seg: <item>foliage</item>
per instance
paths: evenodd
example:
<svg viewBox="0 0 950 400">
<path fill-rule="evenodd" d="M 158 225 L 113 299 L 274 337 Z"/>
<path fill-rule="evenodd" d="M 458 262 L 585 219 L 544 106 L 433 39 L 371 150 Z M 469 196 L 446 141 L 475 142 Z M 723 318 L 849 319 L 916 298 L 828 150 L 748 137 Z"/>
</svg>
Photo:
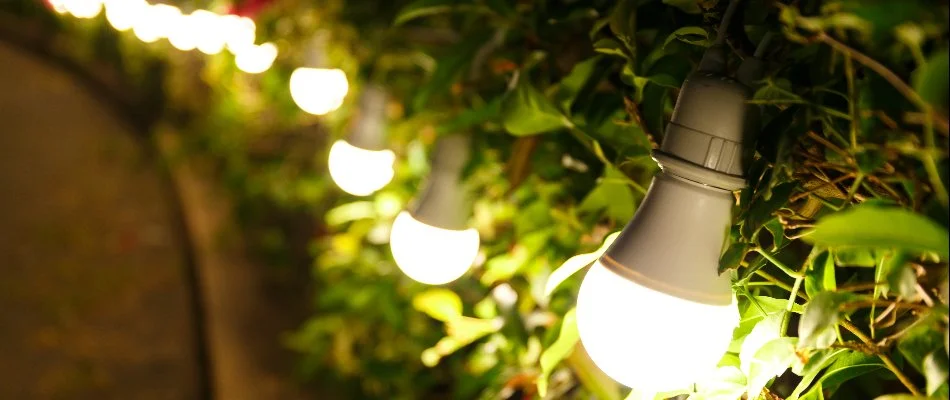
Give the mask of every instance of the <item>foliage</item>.
<svg viewBox="0 0 950 400">
<path fill-rule="evenodd" d="M 260 76 L 243 76 L 221 55 L 203 63 L 178 53 L 165 56 L 165 123 L 174 125 L 196 153 L 213 157 L 255 233 L 273 254 L 286 254 L 292 241 L 286 215 L 311 215 L 319 233 L 310 244 L 316 287 L 315 314 L 288 342 L 305 356 L 309 373 L 327 371 L 354 382 L 354 398 L 618 398 L 629 395 L 595 369 L 578 343 L 572 308 L 582 270 L 596 256 L 572 256 L 593 251 L 630 219 L 657 167 L 648 155 L 661 139 L 681 84 L 711 44 L 727 1 L 652 0 L 590 1 L 532 0 L 303 1 L 281 0 L 256 17 L 266 37 L 281 38 L 284 52 L 273 70 Z M 727 36 L 732 70 L 753 54 L 768 32 L 777 36 L 761 48 L 766 67 L 751 102 L 760 115 L 747 132 L 757 142 L 746 171 L 748 186 L 737 193 L 734 220 L 719 270 L 733 270 L 742 320 L 715 374 L 687 390 L 690 399 L 947 398 L 948 125 L 948 9 L 946 3 L 923 1 L 810 0 L 795 2 L 744 0 Z M 476 198 L 471 219 L 483 238 L 482 255 L 470 275 L 444 288 L 428 289 L 399 276 L 386 247 L 389 223 L 411 199 L 426 171 L 425 153 L 435 137 L 448 132 L 470 133 L 475 151 L 465 176 Z M 394 97 L 388 110 L 390 147 L 397 153 L 396 180 L 370 200 L 337 195 L 324 175 L 327 137 L 343 135 L 355 95 L 338 112 L 319 119 L 296 112 L 285 91 L 289 71 L 307 50 L 305 38 L 320 29 L 333 39 L 329 58 L 362 84 L 382 81 Z M 172 51 L 154 46 L 144 51 L 122 35 L 114 39 L 125 73 L 135 79 L 139 60 Z M 101 19 L 59 28 L 102 42 Z"/>
</svg>

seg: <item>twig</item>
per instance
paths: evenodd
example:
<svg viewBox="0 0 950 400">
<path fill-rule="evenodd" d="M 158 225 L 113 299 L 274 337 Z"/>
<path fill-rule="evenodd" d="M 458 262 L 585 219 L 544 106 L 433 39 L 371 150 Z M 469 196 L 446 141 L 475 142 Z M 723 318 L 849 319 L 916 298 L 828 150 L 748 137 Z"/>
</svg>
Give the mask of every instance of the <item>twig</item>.
<svg viewBox="0 0 950 400">
<path fill-rule="evenodd" d="M 889 370 L 896 375 L 896 376 L 913 395 L 918 396 L 922 395 L 921 392 L 891 359 L 888 355 L 882 352 L 878 352 L 877 356 L 882 360 Z M 864 343 L 875 348 L 877 347 L 869 337 L 849 321 L 845 320 L 840 320 L 839 324 L 856 336 Z"/>
<path fill-rule="evenodd" d="M 775 265 L 789 276 L 795 279 L 803 278 L 803 275 L 793 270 L 787 266 L 782 262 L 776 258 L 771 254 L 761 248 L 757 247 L 750 250 L 757 252 Z"/>
<path fill-rule="evenodd" d="M 853 159 L 850 154 L 849 154 L 842 149 L 836 145 L 827 140 L 826 138 L 822 137 L 813 131 L 808 131 L 807 135 L 811 138 L 832 150 L 841 155 L 850 162 L 853 162 Z"/>
</svg>

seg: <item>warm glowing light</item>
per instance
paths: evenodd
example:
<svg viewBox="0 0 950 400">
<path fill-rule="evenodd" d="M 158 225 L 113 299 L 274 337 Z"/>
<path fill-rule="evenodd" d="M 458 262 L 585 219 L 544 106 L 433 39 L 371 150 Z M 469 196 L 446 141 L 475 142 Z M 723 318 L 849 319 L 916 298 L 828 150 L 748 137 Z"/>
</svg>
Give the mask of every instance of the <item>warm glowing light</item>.
<svg viewBox="0 0 950 400">
<path fill-rule="evenodd" d="M 277 55 L 277 47 L 272 43 L 266 43 L 259 45 L 252 45 L 241 50 L 235 57 L 236 66 L 241 70 L 247 73 L 255 74 L 263 72 L 270 68 L 274 61 Z"/>
<path fill-rule="evenodd" d="M 102 6 L 102 0 L 63 0 L 63 6 L 66 11 L 77 18 L 83 19 L 94 18 L 101 12 Z"/>
<path fill-rule="evenodd" d="M 194 17 L 194 13 L 189 15 L 183 15 L 178 19 L 178 23 L 168 32 L 168 40 L 171 45 L 177 49 L 183 51 L 189 51 L 196 48 L 200 39 L 199 30 L 199 25 L 200 21 Z"/>
<path fill-rule="evenodd" d="M 393 165 L 396 157 L 391 150 L 383 150 L 377 151 L 364 149 L 354 146 L 343 140 L 338 140 L 330 147 L 328 165 L 330 174 L 335 183 L 345 192 L 358 196 L 367 196 L 387 185 L 392 179 L 394 175 Z"/>
<path fill-rule="evenodd" d="M 611 378 L 627 386 L 643 391 L 661 392 L 682 389 L 703 378 L 713 370 L 726 351 L 731 340 L 734 327 L 738 324 L 739 316 L 735 301 L 727 306 L 704 304 L 686 300 L 650 289 L 618 275 L 605 267 L 598 260 L 591 268 L 582 282 L 577 301 L 577 324 L 582 343 L 596 365 Z"/>
<path fill-rule="evenodd" d="M 105 4 L 105 13 L 107 20 L 112 27 L 119 31 L 125 31 L 132 28 L 143 15 L 149 4 L 144 0 L 106 0 Z"/>
<path fill-rule="evenodd" d="M 147 43 L 151 43 L 163 38 L 167 38 L 173 32 L 177 30 L 182 20 L 182 15 L 179 9 L 176 7 L 164 4 L 154 4 L 147 7 L 144 11 L 145 14 L 136 20 L 132 28 L 134 33 L 139 40 Z"/>
<path fill-rule="evenodd" d="M 241 50 L 254 45 L 256 30 L 256 25 L 250 18 L 233 15 L 220 16 L 220 23 L 219 27 L 224 34 L 226 46 L 232 54 L 238 54 Z"/>
<path fill-rule="evenodd" d="M 341 106 L 348 91 L 348 83 L 346 75 L 342 70 L 336 69 L 308 68 L 298 68 L 292 74 L 290 80 L 290 87 L 291 97 L 300 108 L 308 113 L 316 115 L 323 115 L 333 111 Z"/>
<path fill-rule="evenodd" d="M 196 10 L 189 16 L 192 28 L 196 37 L 198 50 L 206 54 L 212 55 L 220 52 L 224 49 L 227 32 L 225 31 L 223 21 L 219 15 L 205 10 Z"/>
<path fill-rule="evenodd" d="M 65 14 L 69 11 L 66 8 L 65 4 L 67 0 L 49 0 L 48 2 L 55 12 L 59 14 Z"/>
<path fill-rule="evenodd" d="M 438 285 L 452 282 L 466 273 L 477 256 L 479 245 L 479 234 L 475 229 L 459 230 L 442 229 L 425 224 L 416 220 L 408 212 L 403 211 L 395 218 L 390 235 L 390 244 L 393 257 L 400 269 L 413 280 L 430 285 Z"/>
</svg>

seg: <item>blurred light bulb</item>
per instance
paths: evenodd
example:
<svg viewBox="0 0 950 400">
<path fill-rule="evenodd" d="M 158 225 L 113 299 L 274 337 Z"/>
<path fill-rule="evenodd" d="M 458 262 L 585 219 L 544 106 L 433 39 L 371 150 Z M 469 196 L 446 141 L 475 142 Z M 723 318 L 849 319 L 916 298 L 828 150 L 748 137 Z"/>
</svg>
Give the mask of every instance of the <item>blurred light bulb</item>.
<svg viewBox="0 0 950 400">
<path fill-rule="evenodd" d="M 454 281 L 466 273 L 476 258 L 480 244 L 478 232 L 474 229 L 454 230 L 433 227 L 417 220 L 404 210 L 395 218 L 390 235 L 390 244 L 393 257 L 398 267 L 410 278 L 423 284 L 440 285 Z"/>
<path fill-rule="evenodd" d="M 67 0 L 48 0 L 48 3 L 56 13 L 61 14 L 65 14 L 69 11 L 66 8 L 65 4 Z"/>
<path fill-rule="evenodd" d="M 736 305 L 710 305 L 683 299 L 645 287 L 618 275 L 606 268 L 598 261 L 591 268 L 583 280 L 577 300 L 577 321 L 579 333 L 584 347 L 597 366 L 610 377 L 627 386 L 642 390 L 660 392 L 686 388 L 713 370 L 726 351 L 731 340 L 734 327 L 738 324 L 739 316 Z"/>
<path fill-rule="evenodd" d="M 181 11 L 177 7 L 165 4 L 156 4 L 147 6 L 142 15 L 136 20 L 132 29 L 137 38 L 146 43 L 151 43 L 163 38 L 169 37 L 169 34 L 177 30 L 179 25 L 182 21 L 182 16 Z"/>
<path fill-rule="evenodd" d="M 346 75 L 341 69 L 306 68 L 297 68 L 292 74 L 290 80 L 290 88 L 291 96 L 297 105 L 305 112 L 316 115 L 323 115 L 333 111 L 341 106 L 348 91 L 348 83 Z"/>
<path fill-rule="evenodd" d="M 256 32 L 256 25 L 252 19 L 235 15 L 225 15 L 220 18 L 220 27 L 224 33 L 226 46 L 232 54 L 237 54 L 244 48 L 254 45 Z"/>
<path fill-rule="evenodd" d="M 277 47 L 272 43 L 264 43 L 260 45 L 252 45 L 241 50 L 235 57 L 236 66 L 241 70 L 247 73 L 254 74 L 263 72 L 270 68 L 277 56 Z"/>
<path fill-rule="evenodd" d="M 212 55 L 221 52 L 224 48 L 227 35 L 224 23 L 220 16 L 212 12 L 204 10 L 196 10 L 190 16 L 192 23 L 192 28 L 196 37 L 197 45 L 198 50 L 205 54 Z"/>
<path fill-rule="evenodd" d="M 76 18 L 85 19 L 94 18 L 101 12 L 102 6 L 102 0 L 65 0 L 63 4 L 65 10 Z"/>
<path fill-rule="evenodd" d="M 188 51 L 193 50 L 198 46 L 199 34 L 197 25 L 198 21 L 193 17 L 194 13 L 189 15 L 181 15 L 173 29 L 168 32 L 168 40 L 171 45 L 177 49 L 183 51 Z"/>
<path fill-rule="evenodd" d="M 147 2 L 143 0 L 107 0 L 105 3 L 105 12 L 107 20 L 112 27 L 119 31 L 125 31 L 134 27 L 137 21 L 143 16 L 145 11 L 148 6 Z"/>
<path fill-rule="evenodd" d="M 394 175 L 393 165 L 396 157 L 391 150 L 369 150 L 354 146 L 343 140 L 338 140 L 330 147 L 328 165 L 331 177 L 338 186 L 347 193 L 358 196 L 367 196 L 387 185 L 392 179 Z"/>
</svg>

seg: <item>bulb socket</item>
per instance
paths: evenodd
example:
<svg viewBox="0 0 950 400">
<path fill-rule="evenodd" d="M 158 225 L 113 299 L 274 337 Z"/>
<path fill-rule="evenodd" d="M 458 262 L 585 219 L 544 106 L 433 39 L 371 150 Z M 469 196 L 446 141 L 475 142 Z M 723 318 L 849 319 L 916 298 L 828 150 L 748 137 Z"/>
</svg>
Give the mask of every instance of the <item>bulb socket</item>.
<svg viewBox="0 0 950 400">
<path fill-rule="evenodd" d="M 358 113 L 352 123 L 351 128 L 346 140 L 351 144 L 362 149 L 378 151 L 386 149 L 386 109 L 388 98 L 386 91 L 382 87 L 370 84 L 364 87 L 360 95 Z"/>
<path fill-rule="evenodd" d="M 408 211 L 416 220 L 434 227 L 453 230 L 467 230 L 471 206 L 466 192 L 461 181 L 462 170 L 469 159 L 470 140 L 466 135 L 453 134 L 441 138 L 437 141 L 432 159 L 430 174 L 427 179 L 420 194 Z"/>
</svg>

